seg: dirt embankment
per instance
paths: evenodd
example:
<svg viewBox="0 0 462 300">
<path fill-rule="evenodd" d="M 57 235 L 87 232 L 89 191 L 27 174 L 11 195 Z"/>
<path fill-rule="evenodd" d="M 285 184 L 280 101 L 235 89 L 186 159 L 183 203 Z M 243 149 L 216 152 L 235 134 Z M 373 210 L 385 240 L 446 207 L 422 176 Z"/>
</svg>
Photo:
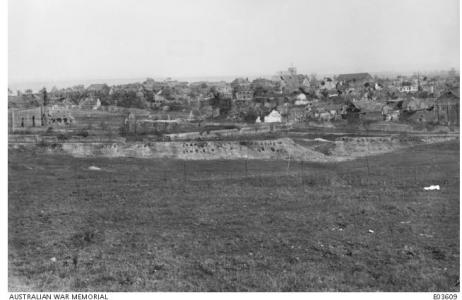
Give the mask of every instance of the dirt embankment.
<svg viewBox="0 0 462 300">
<path fill-rule="evenodd" d="M 335 146 L 329 155 L 335 157 L 339 160 L 345 160 L 372 155 L 382 154 L 404 148 L 424 144 L 438 143 L 458 139 L 458 136 L 414 136 L 408 137 L 393 136 L 389 137 L 353 137 L 355 138 L 343 137 L 338 139 L 334 142 Z"/>
<path fill-rule="evenodd" d="M 148 158 L 165 158 L 189 160 L 207 160 L 240 159 L 287 160 L 287 159 L 322 162 L 331 162 L 348 160 L 371 155 L 375 155 L 394 151 L 400 149 L 417 145 L 443 142 L 458 139 L 458 136 L 442 135 L 436 136 L 421 136 L 403 137 L 399 136 L 383 137 L 341 137 L 331 141 L 318 138 L 312 139 L 298 139 L 284 138 L 272 140 L 232 141 L 201 141 L 134 143 L 122 141 L 96 141 L 91 143 L 76 141 L 67 141 L 49 144 L 41 143 L 36 145 L 28 144 L 33 147 L 39 147 L 50 153 L 63 152 L 76 157 L 125 157 Z M 18 144 L 10 143 L 10 148 L 24 147 Z"/>
<path fill-rule="evenodd" d="M 104 143 L 63 143 L 61 149 L 65 152 L 78 157 L 98 156 L 109 157 L 128 157 L 151 158 L 169 158 L 191 160 L 237 159 L 295 159 L 300 160 L 323 161 L 330 160 L 324 154 L 297 144 L 292 140 L 288 138 L 282 138 L 284 139 L 256 141 L 221 141 L 177 142 L 133 143 L 114 143 L 110 144 Z"/>
</svg>

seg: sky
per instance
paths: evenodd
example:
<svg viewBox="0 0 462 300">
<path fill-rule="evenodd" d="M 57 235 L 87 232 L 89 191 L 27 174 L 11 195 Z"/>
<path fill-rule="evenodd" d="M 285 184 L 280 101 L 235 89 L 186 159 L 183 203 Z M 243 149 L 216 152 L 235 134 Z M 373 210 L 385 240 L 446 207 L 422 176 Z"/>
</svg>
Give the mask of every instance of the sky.
<svg viewBox="0 0 462 300">
<path fill-rule="evenodd" d="M 154 0 L 9 0 L 8 5 L 8 75 L 11 82 L 83 80 L 107 78 L 171 77 L 178 78 L 239 75 L 244 76 L 271 75 L 292 65 L 301 73 L 334 74 L 350 72 L 405 72 L 459 68 L 459 0 L 167 0 L 160 1 Z"/>
</svg>

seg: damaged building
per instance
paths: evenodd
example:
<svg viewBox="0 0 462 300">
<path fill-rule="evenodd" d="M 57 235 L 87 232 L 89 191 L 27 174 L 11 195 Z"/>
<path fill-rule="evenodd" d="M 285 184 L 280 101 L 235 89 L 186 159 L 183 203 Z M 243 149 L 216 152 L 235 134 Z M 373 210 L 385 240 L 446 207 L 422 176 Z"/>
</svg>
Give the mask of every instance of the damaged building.
<svg viewBox="0 0 462 300">
<path fill-rule="evenodd" d="M 11 110 L 9 116 L 9 127 L 12 132 L 17 129 L 26 128 L 44 127 L 55 126 L 68 126 L 74 123 L 74 119 L 68 109 L 50 109 L 44 106 L 37 107 L 26 109 L 19 109 Z"/>
<path fill-rule="evenodd" d="M 459 95 L 459 91 L 451 90 L 444 93 L 436 100 L 435 107 L 435 113 L 439 124 L 450 126 L 459 125 L 460 120 L 459 111 L 459 106 L 460 100 Z"/>
</svg>

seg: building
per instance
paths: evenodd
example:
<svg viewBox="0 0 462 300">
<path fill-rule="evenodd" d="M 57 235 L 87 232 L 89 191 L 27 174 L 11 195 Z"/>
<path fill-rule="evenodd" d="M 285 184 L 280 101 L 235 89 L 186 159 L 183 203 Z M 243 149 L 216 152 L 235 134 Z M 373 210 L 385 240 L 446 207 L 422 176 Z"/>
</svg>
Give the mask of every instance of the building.
<svg viewBox="0 0 462 300">
<path fill-rule="evenodd" d="M 96 98 L 91 97 L 84 99 L 81 103 L 80 101 L 79 107 L 80 109 L 89 110 L 96 110 L 100 108 L 101 106 L 101 102 L 99 98 Z"/>
<path fill-rule="evenodd" d="M 217 88 L 217 91 L 220 98 L 225 99 L 232 99 L 233 97 L 233 90 L 231 86 L 227 85 L 223 86 L 221 86 Z"/>
<path fill-rule="evenodd" d="M 235 94 L 235 99 L 239 101 L 251 101 L 253 98 L 253 91 L 251 90 L 240 90 L 242 91 L 237 91 Z"/>
<path fill-rule="evenodd" d="M 436 100 L 435 107 L 435 115 L 436 113 L 438 123 L 441 124 L 451 126 L 460 124 L 459 108 L 460 104 L 459 91 L 451 90 L 444 93 Z"/>
<path fill-rule="evenodd" d="M 294 104 L 296 106 L 305 106 L 309 104 L 309 100 L 308 102 L 306 95 L 302 93 L 301 93 L 296 96 Z"/>
<path fill-rule="evenodd" d="M 245 90 L 251 89 L 250 88 L 251 82 L 247 79 L 249 78 L 237 78 L 231 82 L 231 87 L 232 87 L 234 91 Z"/>
<path fill-rule="evenodd" d="M 288 71 L 284 71 L 279 73 L 279 78 L 282 88 L 285 93 L 290 93 L 298 90 L 301 86 L 300 78 L 297 74 L 296 68 L 292 67 L 291 67 L 287 69 L 289 70 Z"/>
<path fill-rule="evenodd" d="M 297 69 L 294 67 L 288 67 L 287 71 L 283 71 L 277 72 L 276 76 L 273 77 L 273 80 L 279 83 L 283 92 L 289 94 L 298 90 L 303 87 L 310 87 L 310 82 L 309 78 L 305 75 L 297 74 Z"/>
<path fill-rule="evenodd" d="M 40 107 L 36 107 L 27 109 L 14 109 L 10 110 L 10 122 L 9 126 L 12 131 L 19 128 L 25 128 L 40 127 L 45 125 L 45 113 L 44 109 L 41 105 Z"/>
<path fill-rule="evenodd" d="M 264 117 L 264 122 L 267 123 L 273 123 L 282 122 L 282 118 L 281 114 L 277 111 L 276 110 L 272 110 L 270 114 Z"/>
<path fill-rule="evenodd" d="M 407 93 L 413 93 L 418 91 L 418 85 L 412 82 L 408 81 L 403 81 L 405 82 L 402 82 L 400 87 L 398 88 L 400 92 Z"/>
<path fill-rule="evenodd" d="M 69 110 L 64 108 L 56 109 L 52 109 L 49 107 L 44 106 L 35 107 L 26 109 L 11 109 L 9 112 L 9 128 L 11 132 L 20 129 L 25 129 L 54 126 L 68 126 L 74 123 L 74 118 L 71 114 Z"/>
</svg>

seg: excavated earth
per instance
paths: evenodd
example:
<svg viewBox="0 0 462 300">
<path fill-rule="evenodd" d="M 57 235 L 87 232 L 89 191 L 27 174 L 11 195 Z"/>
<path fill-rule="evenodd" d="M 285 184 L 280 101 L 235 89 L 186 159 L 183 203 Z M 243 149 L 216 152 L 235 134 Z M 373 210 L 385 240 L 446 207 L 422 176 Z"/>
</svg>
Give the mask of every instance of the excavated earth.
<svg viewBox="0 0 462 300">
<path fill-rule="evenodd" d="M 321 162 L 331 162 L 348 160 L 360 157 L 385 153 L 404 148 L 424 144 L 438 143 L 458 139 L 456 135 L 422 136 L 359 137 L 341 137 L 331 141 L 318 138 L 312 139 L 298 138 L 300 139 L 283 138 L 272 140 L 238 141 L 197 141 L 153 142 L 149 143 L 117 141 L 96 141 L 92 142 L 84 141 L 68 141 L 53 143 L 38 143 L 41 149 L 49 153 L 64 152 L 76 157 L 125 157 L 148 158 L 165 158 L 189 160 L 258 159 L 268 160 L 277 159 L 287 160 L 288 159 Z M 30 143 L 10 142 L 10 148 L 17 148 L 36 144 Z"/>
</svg>

